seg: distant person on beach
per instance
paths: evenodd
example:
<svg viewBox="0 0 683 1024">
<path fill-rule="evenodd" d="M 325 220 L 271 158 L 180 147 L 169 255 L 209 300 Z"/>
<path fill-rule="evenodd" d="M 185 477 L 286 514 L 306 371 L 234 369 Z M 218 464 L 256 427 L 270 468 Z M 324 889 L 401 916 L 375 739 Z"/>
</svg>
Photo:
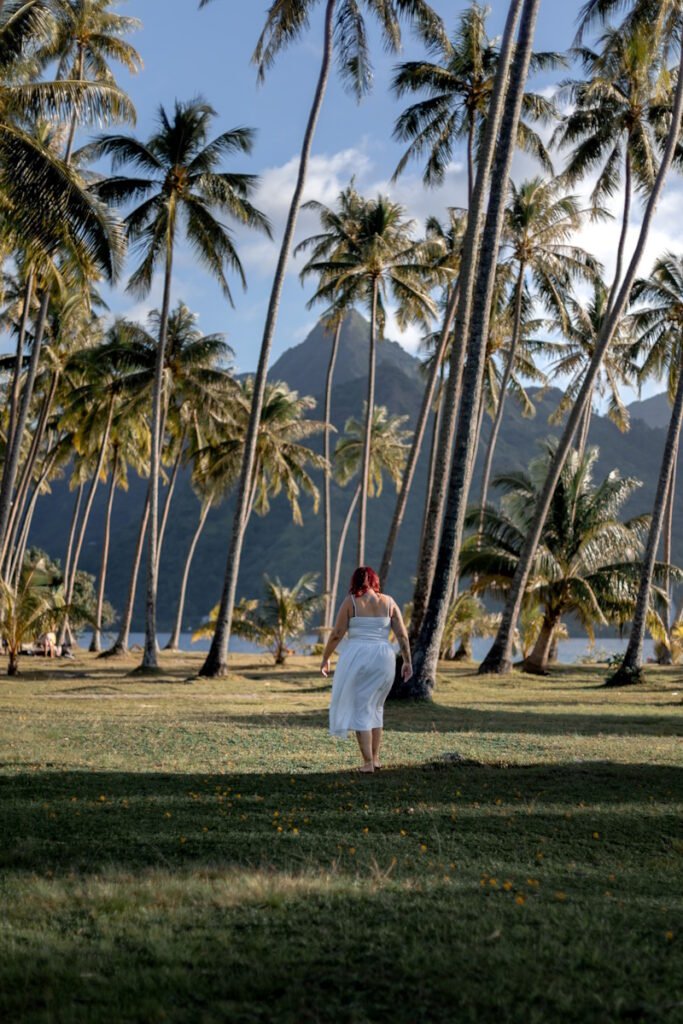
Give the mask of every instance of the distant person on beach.
<svg viewBox="0 0 683 1024">
<path fill-rule="evenodd" d="M 381 593 L 379 577 L 372 567 L 358 567 L 353 574 L 348 594 L 341 604 L 336 621 L 323 652 L 321 672 L 326 678 L 330 671 L 330 657 L 347 633 L 347 641 L 340 653 L 334 675 L 329 720 L 330 735 L 346 738 L 350 730 L 355 731 L 363 762 L 359 770 L 370 774 L 381 767 L 379 756 L 382 737 L 384 703 L 391 689 L 395 673 L 395 653 L 389 641 L 390 628 L 395 632 L 403 659 L 402 676 L 405 682 L 412 677 L 411 655 L 406 628 L 400 610 L 392 598 Z"/>
</svg>

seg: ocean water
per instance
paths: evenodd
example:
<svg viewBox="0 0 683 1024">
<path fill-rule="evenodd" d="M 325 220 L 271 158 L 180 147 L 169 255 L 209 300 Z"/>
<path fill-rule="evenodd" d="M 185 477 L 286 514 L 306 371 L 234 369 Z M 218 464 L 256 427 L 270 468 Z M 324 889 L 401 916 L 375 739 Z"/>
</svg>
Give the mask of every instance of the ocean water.
<svg viewBox="0 0 683 1024">
<path fill-rule="evenodd" d="M 592 649 L 587 637 L 577 637 L 560 641 L 558 654 L 560 662 L 566 664 L 577 664 L 589 656 L 597 661 L 603 661 L 613 654 L 623 654 L 627 646 L 628 638 L 606 638 L 598 639 Z M 190 633 L 180 635 L 180 650 L 203 652 L 208 651 L 210 642 L 204 639 L 193 644 Z M 229 650 L 236 653 L 262 653 L 263 649 L 240 638 L 232 637 Z M 491 641 L 486 639 L 474 639 L 473 644 L 473 654 L 476 661 L 481 661 L 489 649 Z M 317 642 L 317 636 L 311 635 L 291 644 L 295 650 L 305 652 L 306 648 Z M 644 645 L 644 659 L 652 657 L 654 653 L 654 645 L 652 639 L 646 639 Z M 130 644 L 142 647 L 144 643 L 144 633 L 131 633 Z M 162 649 L 168 641 L 171 633 L 158 633 L 159 644 Z M 85 633 L 80 640 L 81 644 L 87 647 L 91 637 Z"/>
</svg>

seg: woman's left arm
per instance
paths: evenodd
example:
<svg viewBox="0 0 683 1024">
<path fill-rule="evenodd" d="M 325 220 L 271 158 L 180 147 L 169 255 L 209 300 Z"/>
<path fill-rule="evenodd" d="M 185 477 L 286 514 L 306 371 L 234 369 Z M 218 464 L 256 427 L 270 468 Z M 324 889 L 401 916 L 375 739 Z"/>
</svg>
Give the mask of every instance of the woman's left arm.
<svg viewBox="0 0 683 1024">
<path fill-rule="evenodd" d="M 330 670 L 330 658 L 347 631 L 350 613 L 350 599 L 346 597 L 340 607 L 335 624 L 329 636 L 323 653 L 320 671 L 323 676 L 328 677 Z"/>
</svg>

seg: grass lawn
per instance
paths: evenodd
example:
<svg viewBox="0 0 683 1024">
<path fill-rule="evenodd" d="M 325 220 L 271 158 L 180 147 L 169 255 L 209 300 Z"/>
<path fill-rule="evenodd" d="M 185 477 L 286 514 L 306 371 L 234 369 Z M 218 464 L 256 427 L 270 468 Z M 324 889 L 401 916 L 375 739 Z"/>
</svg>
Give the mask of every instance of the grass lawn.
<svg viewBox="0 0 683 1024">
<path fill-rule="evenodd" d="M 167 674 L 154 684 L 126 676 L 132 664 L 103 662 L 85 654 L 72 663 L 27 662 L 23 678 L 0 682 L 0 1016 L 2 1022 L 272 1022 L 521 1024 L 683 1021 L 683 671 L 654 669 L 642 689 L 600 690 L 601 672 L 592 668 L 558 668 L 551 678 L 480 679 L 468 668 L 446 668 L 432 706 L 388 706 L 383 771 L 367 777 L 357 774 L 355 744 L 330 740 L 325 731 L 329 686 L 303 657 L 276 671 L 265 657 L 237 657 L 230 682 L 185 684 L 200 656 L 162 657 Z"/>
</svg>

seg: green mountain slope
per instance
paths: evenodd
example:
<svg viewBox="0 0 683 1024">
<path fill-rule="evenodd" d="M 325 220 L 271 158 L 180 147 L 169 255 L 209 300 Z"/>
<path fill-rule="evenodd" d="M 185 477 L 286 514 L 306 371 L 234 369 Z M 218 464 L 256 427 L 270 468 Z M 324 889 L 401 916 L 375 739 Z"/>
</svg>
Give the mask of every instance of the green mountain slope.
<svg viewBox="0 0 683 1024">
<path fill-rule="evenodd" d="M 267 518 L 253 517 L 248 529 L 239 583 L 239 595 L 259 595 L 263 571 L 292 583 L 305 570 L 320 570 L 322 562 L 322 517 L 314 515 L 310 503 L 304 503 L 304 527 L 294 526 L 286 501 L 278 499 Z M 642 419 L 634 419 L 631 431 L 624 436 L 604 417 L 594 417 L 590 440 L 601 448 L 599 473 L 619 467 L 623 475 L 634 475 L 645 484 L 630 502 L 629 514 L 650 510 L 664 441 L 664 429 L 648 427 Z M 212 512 L 197 552 L 186 605 L 186 627 L 195 626 L 218 599 L 223 576 L 231 519 L 231 502 Z M 180 479 L 167 532 L 160 574 L 159 627 L 167 630 L 172 622 L 185 554 L 200 509 L 186 475 Z M 333 423 L 340 432 L 348 416 L 360 416 L 366 390 L 367 323 L 355 313 L 343 333 L 333 398 Z M 525 466 L 538 449 L 538 442 L 554 431 L 547 422 L 560 397 L 559 390 L 535 391 L 536 417 L 523 420 L 513 401 L 508 404 L 493 470 Z M 412 422 L 418 410 L 423 384 L 418 361 L 393 342 L 383 341 L 379 346 L 377 400 L 395 414 L 407 415 Z M 130 492 L 116 496 L 112 562 L 106 595 L 118 609 L 123 605 L 138 522 L 147 482 L 132 478 Z M 318 326 L 303 343 L 285 353 L 272 367 L 271 376 L 319 399 L 319 413 L 331 338 Z M 409 598 L 416 560 L 427 471 L 428 443 L 423 451 L 387 588 L 400 602 Z M 31 540 L 58 557 L 63 557 L 73 498 L 65 481 L 59 481 L 40 503 Z M 369 563 L 379 563 L 395 499 L 394 487 L 387 485 L 381 497 L 370 503 L 367 556 Z M 97 572 L 102 540 L 104 494 L 99 494 L 81 562 L 87 571 Z M 335 486 L 333 490 L 333 536 L 337 537 L 352 491 Z M 355 535 L 352 527 L 343 566 L 342 584 L 354 567 Z M 683 535 L 674 542 L 674 559 L 683 564 Z M 481 453 L 475 472 L 473 498 L 478 499 Z M 682 522 L 683 496 L 678 492 L 676 522 Z M 143 623 L 141 594 L 135 614 L 137 628 Z M 484 424 L 484 441 L 488 437 L 489 423 Z"/>
</svg>

